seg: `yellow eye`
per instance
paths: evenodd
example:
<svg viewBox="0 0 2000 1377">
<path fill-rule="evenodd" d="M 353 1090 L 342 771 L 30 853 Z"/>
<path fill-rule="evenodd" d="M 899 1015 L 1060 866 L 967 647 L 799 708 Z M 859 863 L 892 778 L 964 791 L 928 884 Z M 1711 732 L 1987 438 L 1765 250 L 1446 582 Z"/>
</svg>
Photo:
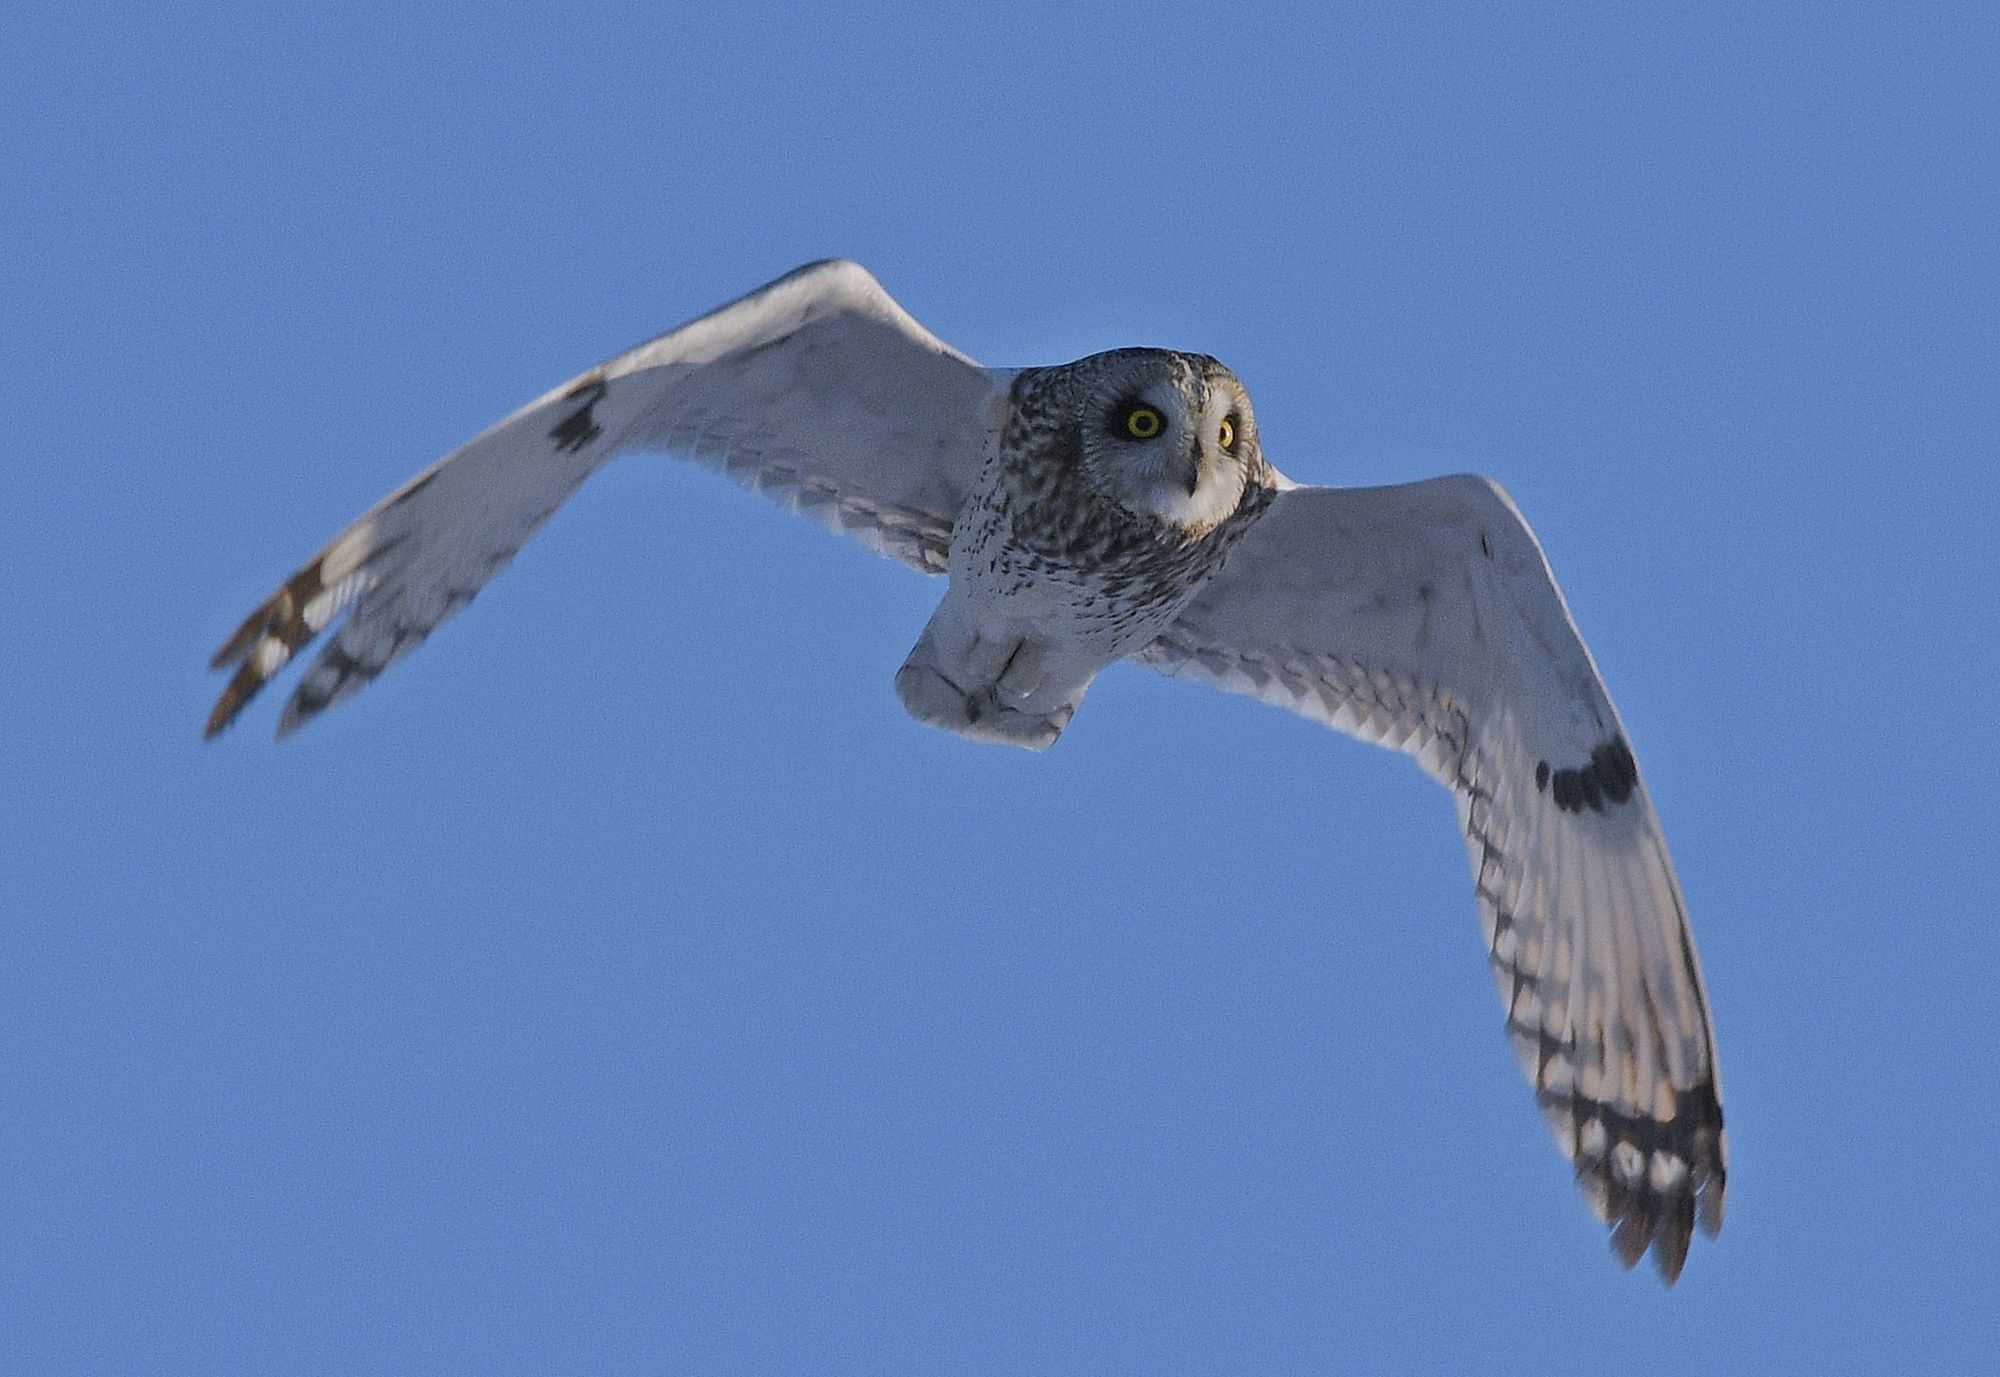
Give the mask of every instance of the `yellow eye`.
<svg viewBox="0 0 2000 1377">
<path fill-rule="evenodd" d="M 1131 437 L 1141 440 L 1149 440 L 1158 436 L 1164 428 L 1164 418 L 1156 409 L 1145 405 L 1135 405 L 1126 412 L 1123 425 Z"/>
<path fill-rule="evenodd" d="M 1218 436 L 1219 443 L 1222 449 L 1233 452 L 1236 444 L 1236 429 L 1234 417 L 1230 416 L 1223 419 L 1220 425 Z"/>
</svg>

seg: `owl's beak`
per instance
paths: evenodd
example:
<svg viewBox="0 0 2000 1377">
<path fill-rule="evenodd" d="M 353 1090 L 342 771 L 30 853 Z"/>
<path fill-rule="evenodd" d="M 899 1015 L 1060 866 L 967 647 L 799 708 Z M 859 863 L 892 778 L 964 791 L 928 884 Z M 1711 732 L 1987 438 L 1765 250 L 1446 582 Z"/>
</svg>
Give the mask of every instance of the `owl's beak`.
<svg viewBox="0 0 2000 1377">
<path fill-rule="evenodd" d="M 1199 486 L 1203 471 L 1203 457 L 1200 443 L 1191 444 L 1183 463 L 1182 483 L 1188 496 L 1193 499 Z"/>
</svg>

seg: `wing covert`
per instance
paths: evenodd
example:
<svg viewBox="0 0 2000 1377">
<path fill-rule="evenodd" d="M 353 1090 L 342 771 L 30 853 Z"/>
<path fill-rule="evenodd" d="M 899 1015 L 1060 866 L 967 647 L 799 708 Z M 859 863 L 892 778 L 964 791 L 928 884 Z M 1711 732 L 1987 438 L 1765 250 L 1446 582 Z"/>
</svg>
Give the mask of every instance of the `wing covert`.
<svg viewBox="0 0 2000 1377">
<path fill-rule="evenodd" d="M 1628 1267 L 1649 1249 L 1669 1284 L 1679 1275 L 1696 1223 L 1712 1235 L 1720 1229 L 1727 1164 L 1718 1072 L 1705 989 L 1666 842 L 1618 718 L 1533 535 L 1506 494 L 1483 478 L 1460 476 L 1372 490 L 1288 487 L 1166 634 L 1135 658 L 1159 669 L 1258 697 L 1368 741 L 1408 753 L 1455 795 L 1492 969 L 1519 1061 L 1590 1205 L 1612 1228 L 1613 1249 Z"/>
<path fill-rule="evenodd" d="M 985 458 L 988 403 L 1011 373 L 981 368 L 918 325 L 858 264 L 830 260 L 805 266 L 721 308 L 612 359 L 544 394 L 407 482 L 348 527 L 244 620 L 211 662 L 217 668 L 237 667 L 206 725 L 209 737 L 224 729 L 272 676 L 345 610 L 350 614 L 297 687 L 279 723 L 281 736 L 365 685 L 468 603 L 583 480 L 617 453 L 649 451 L 683 455 L 922 572 L 943 572 L 954 519 Z"/>
</svg>

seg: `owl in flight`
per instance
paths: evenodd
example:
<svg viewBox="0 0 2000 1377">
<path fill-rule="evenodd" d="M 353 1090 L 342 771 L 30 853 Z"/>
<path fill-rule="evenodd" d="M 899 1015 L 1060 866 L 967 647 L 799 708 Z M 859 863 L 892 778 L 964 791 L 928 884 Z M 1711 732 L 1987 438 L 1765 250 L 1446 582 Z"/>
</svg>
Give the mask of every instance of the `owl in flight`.
<svg viewBox="0 0 2000 1377">
<path fill-rule="evenodd" d="M 1627 1267 L 1649 1250 L 1669 1284 L 1681 1271 L 1697 1221 L 1712 1236 L 1721 1226 L 1727 1162 L 1717 1061 L 1702 974 L 1660 825 L 1617 715 L 1532 533 L 1505 492 L 1475 475 L 1353 490 L 1298 485 L 1267 462 L 1246 388 L 1212 357 L 1159 349 L 1119 349 L 1050 368 L 984 369 L 929 333 L 852 262 L 814 263 L 560 385 L 410 480 L 349 526 L 250 615 L 214 657 L 215 668 L 235 667 L 205 729 L 218 734 L 280 669 L 344 611 L 349 614 L 295 688 L 277 726 L 281 736 L 363 687 L 468 603 L 583 480 L 620 452 L 663 451 L 698 462 L 948 584 L 894 682 L 917 720 L 978 740 L 1046 750 L 1069 724 L 1096 674 L 1119 658 L 1258 698 L 1412 757 L 1455 796 L 1489 961 L 1518 1060 L 1582 1191 Z"/>
</svg>

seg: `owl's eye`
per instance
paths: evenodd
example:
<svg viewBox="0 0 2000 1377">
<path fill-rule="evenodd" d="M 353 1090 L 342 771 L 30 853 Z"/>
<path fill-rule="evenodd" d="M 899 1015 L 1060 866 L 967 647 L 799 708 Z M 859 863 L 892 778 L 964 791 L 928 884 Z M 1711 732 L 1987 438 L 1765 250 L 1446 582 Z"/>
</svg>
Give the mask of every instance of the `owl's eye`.
<svg viewBox="0 0 2000 1377">
<path fill-rule="evenodd" d="M 1129 408 L 1124 415 L 1123 424 L 1126 433 L 1135 439 L 1150 440 L 1161 434 L 1164 428 L 1164 419 L 1158 410 L 1142 403 Z"/>
<path fill-rule="evenodd" d="M 1234 454 L 1237 438 L 1236 418 L 1233 413 L 1223 419 L 1219 429 L 1218 438 L 1221 449 Z"/>
</svg>

